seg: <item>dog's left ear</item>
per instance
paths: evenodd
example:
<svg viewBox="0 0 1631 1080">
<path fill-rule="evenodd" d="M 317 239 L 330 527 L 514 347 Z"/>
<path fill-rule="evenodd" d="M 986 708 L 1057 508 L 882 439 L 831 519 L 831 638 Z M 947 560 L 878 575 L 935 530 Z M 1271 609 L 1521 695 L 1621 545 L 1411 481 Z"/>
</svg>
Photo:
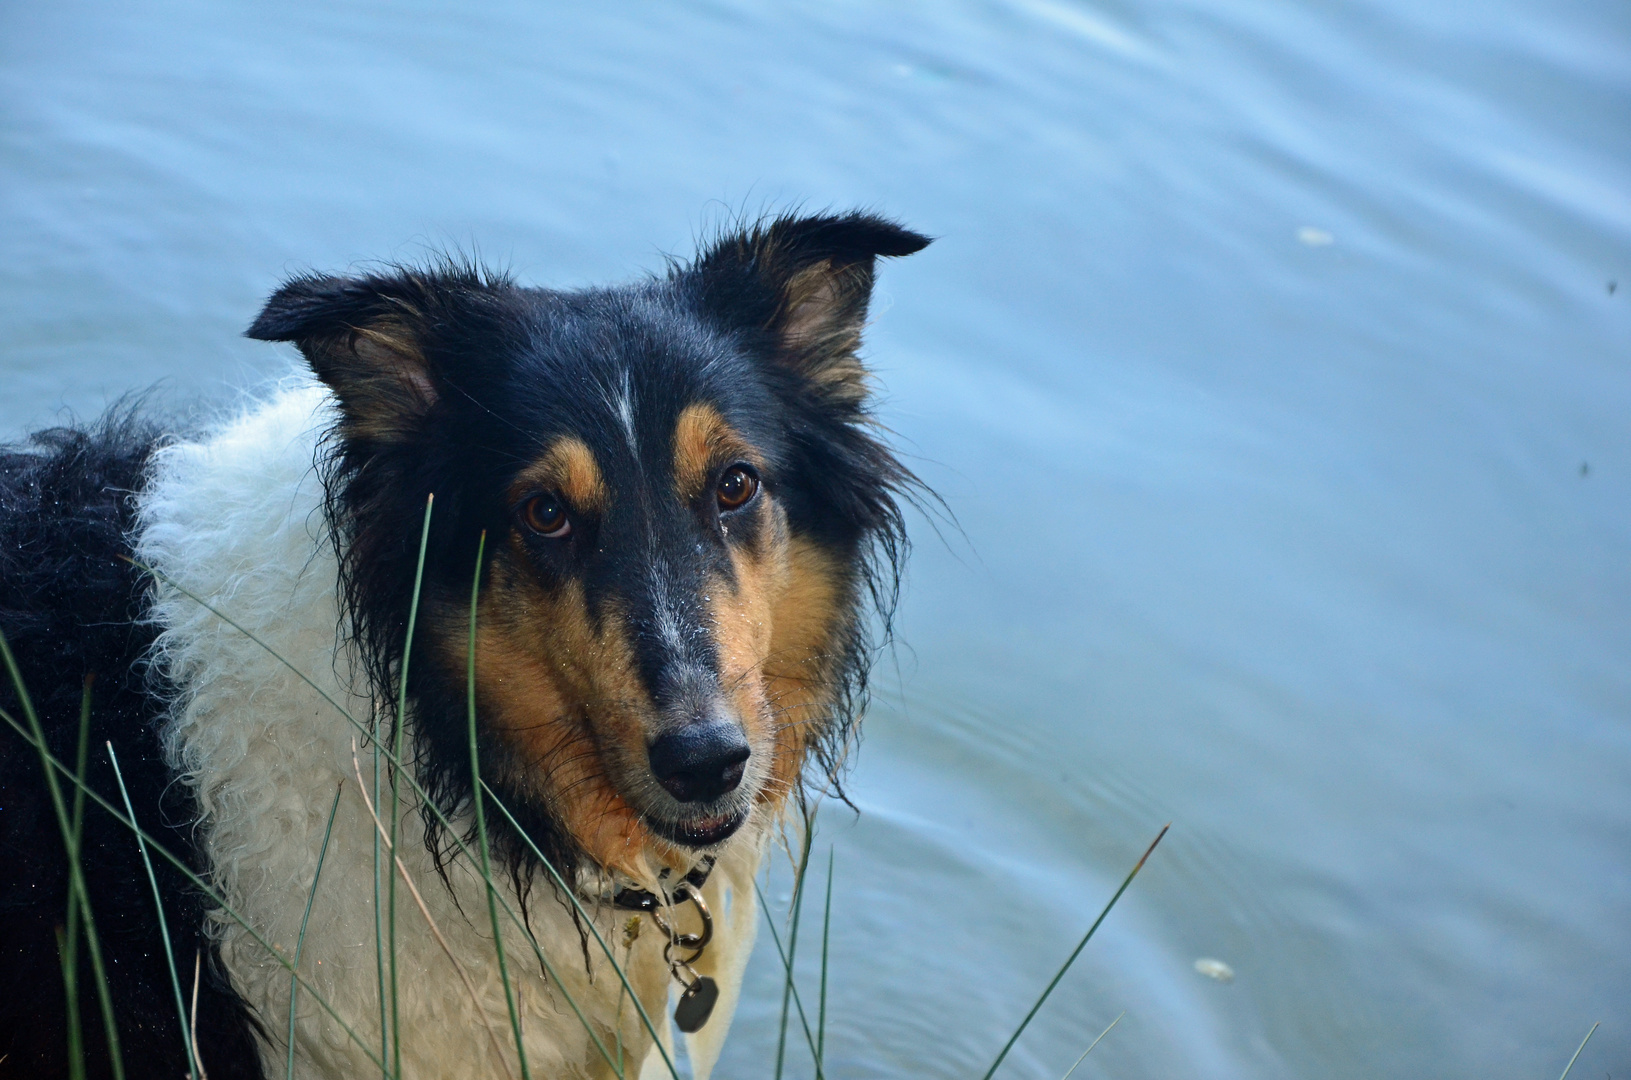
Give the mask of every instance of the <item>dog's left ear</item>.
<svg viewBox="0 0 1631 1080">
<path fill-rule="evenodd" d="M 257 340 L 292 342 L 297 345 L 317 376 L 333 390 L 347 421 L 348 435 L 381 445 L 409 439 L 443 395 L 445 373 L 438 371 L 430 357 L 430 328 L 455 320 L 460 309 L 470 306 L 459 298 L 488 289 L 488 284 L 472 276 L 405 271 L 393 274 L 353 278 L 311 275 L 291 279 L 274 293 L 246 334 Z"/>
<path fill-rule="evenodd" d="M 688 270 L 699 289 L 703 312 L 729 329 L 763 333 L 776 360 L 805 378 L 831 402 L 856 405 L 865 397 L 865 373 L 856 355 L 872 292 L 876 258 L 910 255 L 929 245 L 931 239 L 874 214 L 856 213 L 778 218 L 716 241 Z"/>
</svg>

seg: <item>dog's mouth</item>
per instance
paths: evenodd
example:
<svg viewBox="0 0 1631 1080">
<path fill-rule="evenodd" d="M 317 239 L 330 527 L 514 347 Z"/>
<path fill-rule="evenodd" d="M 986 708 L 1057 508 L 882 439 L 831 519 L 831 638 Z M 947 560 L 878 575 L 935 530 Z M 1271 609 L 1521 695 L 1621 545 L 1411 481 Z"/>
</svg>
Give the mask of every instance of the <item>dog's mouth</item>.
<svg viewBox="0 0 1631 1080">
<path fill-rule="evenodd" d="M 668 820 L 648 814 L 644 815 L 646 826 L 663 839 L 681 846 L 693 848 L 706 848 L 720 844 L 736 833 L 748 818 L 751 806 L 740 806 L 715 815 Z"/>
<path fill-rule="evenodd" d="M 645 749 L 638 806 L 648 828 L 662 839 L 689 848 L 705 848 L 721 844 L 739 829 L 747 818 L 761 781 L 763 754 L 755 754 L 741 722 L 718 700 L 709 703 L 701 721 L 667 726 Z"/>
</svg>

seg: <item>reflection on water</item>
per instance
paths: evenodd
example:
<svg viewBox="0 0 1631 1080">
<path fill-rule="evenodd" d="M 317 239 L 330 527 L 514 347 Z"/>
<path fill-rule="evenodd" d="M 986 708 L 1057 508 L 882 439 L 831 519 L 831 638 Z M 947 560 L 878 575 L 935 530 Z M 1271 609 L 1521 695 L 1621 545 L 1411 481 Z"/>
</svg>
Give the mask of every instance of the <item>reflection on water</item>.
<svg viewBox="0 0 1631 1080">
<path fill-rule="evenodd" d="M 828 807 L 819 844 L 837 846 L 830 1075 L 975 1077 L 1162 822 L 1174 830 L 1010 1059 L 1007 1075 L 1058 1076 L 1117 1012 L 1127 1014 L 1077 1076 L 1550 1076 L 1594 1019 L 1606 1022 L 1575 1068 L 1590 1077 L 1631 1060 L 1631 661 L 1631 438 L 1631 182 L 1631 19 L 1623 5 L 1499 0 L 1495 4 L 1120 2 L 632 6 L 281 4 L 252 8 L 157 0 L 114 8 L 69 2 L 0 11 L 0 149 L 4 162 L 0 427 L 11 432 L 162 378 L 170 400 L 222 399 L 289 360 L 236 336 L 280 275 L 458 244 L 510 265 L 526 281 L 574 284 L 635 273 L 726 214 L 787 203 L 877 206 L 943 238 L 925 254 L 886 270 L 872 351 L 888 391 L 885 416 L 959 517 L 943 544 L 926 524 L 852 793 L 863 814 Z M 724 1068 L 750 1077 L 774 1054 L 778 971 L 762 954 Z M 1197 973 L 1198 958 L 1228 964 L 1232 982 Z"/>
</svg>

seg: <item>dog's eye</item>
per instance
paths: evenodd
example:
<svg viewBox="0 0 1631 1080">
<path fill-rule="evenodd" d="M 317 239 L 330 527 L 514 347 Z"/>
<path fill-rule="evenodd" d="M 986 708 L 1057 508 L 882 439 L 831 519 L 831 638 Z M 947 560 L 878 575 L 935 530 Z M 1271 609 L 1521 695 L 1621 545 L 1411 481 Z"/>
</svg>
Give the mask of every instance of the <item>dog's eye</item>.
<svg viewBox="0 0 1631 1080">
<path fill-rule="evenodd" d="M 725 471 L 721 477 L 717 489 L 717 498 L 720 509 L 724 511 L 734 510 L 743 506 L 753 498 L 759 487 L 759 480 L 750 469 L 742 465 L 735 465 Z"/>
<path fill-rule="evenodd" d="M 559 498 L 551 494 L 542 494 L 530 497 L 521 507 L 520 517 L 527 528 L 544 537 L 554 539 L 564 538 L 571 534 L 571 523 Z"/>
</svg>

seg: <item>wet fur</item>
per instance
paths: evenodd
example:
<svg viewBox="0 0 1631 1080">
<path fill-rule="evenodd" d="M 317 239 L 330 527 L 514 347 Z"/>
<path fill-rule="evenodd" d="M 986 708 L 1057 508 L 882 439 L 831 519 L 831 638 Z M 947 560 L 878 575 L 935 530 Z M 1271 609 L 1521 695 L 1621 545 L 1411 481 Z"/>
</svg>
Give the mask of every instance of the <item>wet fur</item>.
<svg viewBox="0 0 1631 1080">
<path fill-rule="evenodd" d="M 54 432 L 0 458 L 0 625 L 17 651 L 58 755 L 71 759 L 81 677 L 99 675 L 94 743 L 116 742 L 143 822 L 162 818 L 168 840 L 272 941 L 291 944 L 335 790 L 341 806 L 307 945 L 316 977 L 357 1029 L 379 1039 L 373 970 L 346 951 L 373 932 L 372 826 L 356 788 L 373 785 L 366 739 L 351 762 L 354 731 L 278 661 L 169 583 L 155 587 L 117 557 L 130 552 L 249 628 L 390 741 L 425 500 L 435 493 L 409 689 L 409 766 L 468 842 L 474 839 L 465 696 L 469 597 L 484 532 L 476 671 L 482 772 L 547 857 L 590 897 L 612 880 L 651 883 L 658 868 L 692 863 L 685 814 L 643 770 L 646 744 L 699 709 L 723 709 L 740 720 L 754 749 L 740 790 L 694 812 L 746 814 L 709 888 L 741 946 L 720 945 L 707 962 L 738 978 L 752 935 L 751 877 L 764 841 L 808 776 L 836 785 L 863 701 L 872 645 L 866 600 L 887 619 L 905 539 L 899 503 L 915 482 L 875 433 L 858 349 L 877 256 L 910 254 L 928 241 L 875 216 L 850 214 L 777 218 L 721 235 L 694 261 L 633 285 L 569 292 L 529 289 L 462 263 L 290 281 L 269 302 L 249 335 L 296 343 L 319 381 L 295 380 L 265 403 L 194 440 L 164 440 L 123 413 L 90 432 Z M 0 982 L 28 976 L 51 988 L 0 1008 L 0 1076 L 60 1074 L 61 985 L 50 927 L 65 909 L 65 869 L 31 749 L 0 733 L 0 829 L 8 848 L 0 899 L 20 915 L 0 928 Z M 199 1040 L 211 1076 L 258 1075 L 254 1046 L 279 1065 L 288 976 L 242 931 L 171 874 L 163 882 L 174 937 L 206 956 Z M 185 1069 L 133 843 L 92 810 L 93 904 L 129 911 L 127 1003 L 154 1049 L 130 1074 L 175 1076 Z M 491 1051 L 486 1026 L 507 1007 L 489 978 L 477 1011 L 413 910 L 399 907 L 408 973 L 402 1031 L 426 1035 L 405 1051 L 420 1075 L 454 1074 Z M 400 853 L 464 966 L 492 975 L 483 894 L 439 821 L 410 798 Z M 560 897 L 530 907 L 531 927 L 572 991 L 608 1026 L 616 1004 L 589 954 L 578 955 L 582 928 Z M 515 977 L 547 1020 L 528 1029 L 529 1056 L 539 1075 L 594 1075 L 581 1033 L 536 969 Z M 354 1075 L 368 1067 L 331 1020 L 307 1006 L 298 1029 L 304 1075 Z M 570 549 L 526 532 L 516 507 L 540 489 L 561 493 L 579 523 Z M 490 805 L 487 825 L 519 906 L 542 878 L 530 849 Z M 762 493 L 742 511 L 712 511 L 712 482 L 734 460 L 762 474 Z M 648 947 L 627 961 L 642 997 L 660 1013 L 668 977 Z M 727 1007 L 692 1051 L 704 1074 L 729 1021 Z M 528 957 L 530 945 L 505 931 L 510 956 Z M 91 1037 L 98 1017 L 88 994 L 81 1008 Z M 621 920 L 600 910 L 609 939 Z"/>
</svg>

